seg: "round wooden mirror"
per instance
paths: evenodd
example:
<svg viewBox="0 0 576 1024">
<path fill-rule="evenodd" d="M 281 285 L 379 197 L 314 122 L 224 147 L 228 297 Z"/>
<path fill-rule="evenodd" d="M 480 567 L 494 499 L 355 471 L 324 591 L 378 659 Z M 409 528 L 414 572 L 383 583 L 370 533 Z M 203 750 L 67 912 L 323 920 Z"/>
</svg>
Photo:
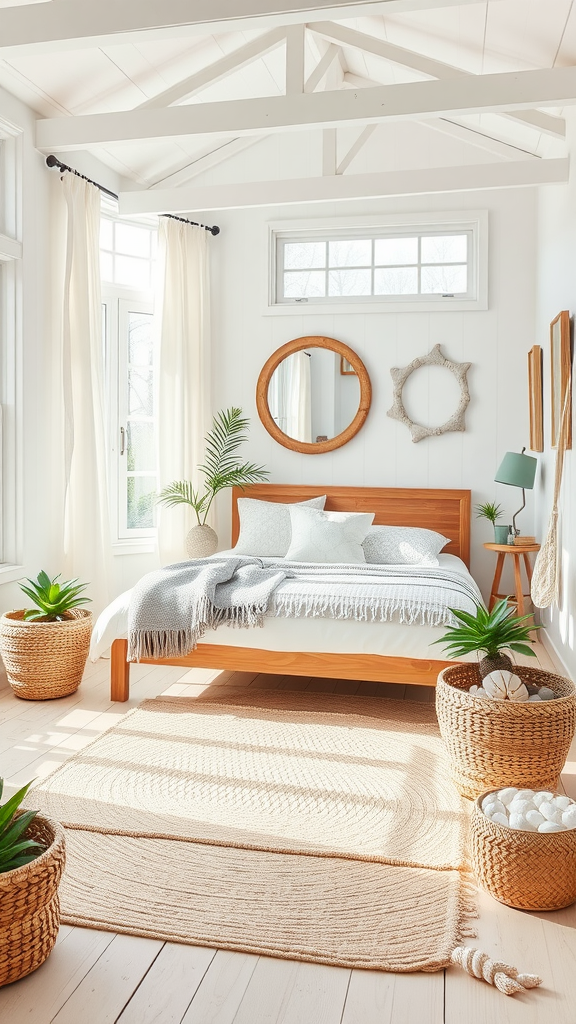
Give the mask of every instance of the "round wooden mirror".
<svg viewBox="0 0 576 1024">
<path fill-rule="evenodd" d="M 358 433 L 368 414 L 371 402 L 371 382 L 365 366 L 356 353 L 346 345 L 334 339 L 320 336 L 306 336 L 289 342 L 273 353 L 264 365 L 258 379 L 256 394 L 257 410 L 262 423 L 273 438 L 286 448 L 308 454 L 318 454 L 331 451 L 345 444 Z"/>
</svg>

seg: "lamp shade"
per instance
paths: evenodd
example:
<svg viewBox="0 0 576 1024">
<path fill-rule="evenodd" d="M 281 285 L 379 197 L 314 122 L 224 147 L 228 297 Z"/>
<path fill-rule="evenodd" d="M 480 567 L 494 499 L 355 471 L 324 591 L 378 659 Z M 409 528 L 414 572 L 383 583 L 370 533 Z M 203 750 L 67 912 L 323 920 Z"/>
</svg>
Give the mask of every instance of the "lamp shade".
<svg viewBox="0 0 576 1024">
<path fill-rule="evenodd" d="M 526 455 L 507 451 L 499 467 L 495 476 L 495 482 L 501 483 L 527 489 L 533 489 L 537 464 L 537 459 Z"/>
</svg>

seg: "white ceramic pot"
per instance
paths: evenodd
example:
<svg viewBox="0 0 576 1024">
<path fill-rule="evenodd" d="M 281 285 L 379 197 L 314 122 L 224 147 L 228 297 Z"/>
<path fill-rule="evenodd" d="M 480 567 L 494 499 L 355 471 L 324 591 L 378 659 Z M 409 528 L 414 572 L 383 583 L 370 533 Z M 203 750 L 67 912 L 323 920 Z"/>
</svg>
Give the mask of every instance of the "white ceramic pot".
<svg viewBox="0 0 576 1024">
<path fill-rule="evenodd" d="M 189 559 L 196 559 L 208 557 L 216 552 L 218 544 L 218 538 L 216 533 L 209 525 L 195 525 L 188 533 L 186 537 L 186 548 Z"/>
</svg>

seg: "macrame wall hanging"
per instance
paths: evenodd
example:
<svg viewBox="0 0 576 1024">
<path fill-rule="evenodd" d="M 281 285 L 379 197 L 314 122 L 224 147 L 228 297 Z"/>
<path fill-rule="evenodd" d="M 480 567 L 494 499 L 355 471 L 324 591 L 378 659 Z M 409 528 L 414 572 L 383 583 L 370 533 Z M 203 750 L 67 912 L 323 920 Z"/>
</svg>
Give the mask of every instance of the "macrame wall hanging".
<svg viewBox="0 0 576 1024">
<path fill-rule="evenodd" d="M 427 437 L 436 436 L 453 431 L 465 431 L 465 411 L 470 400 L 467 378 L 467 373 L 472 363 L 459 363 L 448 359 L 442 353 L 438 343 L 428 355 L 416 358 L 407 367 L 390 369 L 394 386 L 392 407 L 388 410 L 387 415 L 405 424 L 409 429 L 415 443 Z M 407 413 L 403 403 L 402 391 L 408 378 L 418 368 L 431 365 L 440 366 L 453 373 L 460 387 L 460 401 L 453 415 L 442 426 L 430 427 L 414 422 Z"/>
</svg>

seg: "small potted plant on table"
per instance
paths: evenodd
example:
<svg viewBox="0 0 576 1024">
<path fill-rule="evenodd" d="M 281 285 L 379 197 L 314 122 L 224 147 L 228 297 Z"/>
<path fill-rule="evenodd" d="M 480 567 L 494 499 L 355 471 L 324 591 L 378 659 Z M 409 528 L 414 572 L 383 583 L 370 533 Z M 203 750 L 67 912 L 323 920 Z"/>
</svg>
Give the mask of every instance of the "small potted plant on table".
<svg viewBox="0 0 576 1024">
<path fill-rule="evenodd" d="M 80 684 L 88 654 L 92 625 L 92 613 L 79 607 L 91 600 L 81 595 L 87 585 L 74 580 L 58 583 L 59 576 L 52 579 L 42 570 L 35 581 L 29 580 L 19 586 L 35 605 L 33 609 L 22 609 L 5 613 L 0 619 L 0 649 L 9 683 L 16 695 L 24 699 L 39 700 L 65 696 L 75 691 Z"/>
<path fill-rule="evenodd" d="M 58 888 L 65 862 L 65 840 L 63 826 L 34 811 L 20 811 L 20 805 L 29 788 L 30 782 L 0 807 L 0 987 L 15 981 L 35 970 L 45 961 L 55 944 L 60 922 Z M 4 781 L 0 778 L 0 799 Z"/>
<path fill-rule="evenodd" d="M 499 544 L 507 544 L 508 535 L 510 530 L 510 525 L 499 525 L 497 521 L 503 517 L 503 513 L 501 505 L 491 502 L 486 502 L 475 506 L 476 517 L 488 520 L 492 525 L 494 529 L 494 543 Z"/>
<path fill-rule="evenodd" d="M 441 733 L 448 749 L 454 782 L 462 795 L 473 799 L 483 792 L 506 786 L 555 791 L 576 726 L 576 690 L 570 679 L 540 669 L 513 664 L 507 651 L 535 657 L 531 645 L 534 641 L 531 616 L 517 616 L 504 598 L 489 612 L 479 604 L 474 615 L 452 609 L 457 622 L 437 643 L 442 643 L 452 657 L 459 658 L 470 654 L 485 655 L 479 662 L 459 663 L 442 671 L 437 679 L 436 708 Z"/>
</svg>

